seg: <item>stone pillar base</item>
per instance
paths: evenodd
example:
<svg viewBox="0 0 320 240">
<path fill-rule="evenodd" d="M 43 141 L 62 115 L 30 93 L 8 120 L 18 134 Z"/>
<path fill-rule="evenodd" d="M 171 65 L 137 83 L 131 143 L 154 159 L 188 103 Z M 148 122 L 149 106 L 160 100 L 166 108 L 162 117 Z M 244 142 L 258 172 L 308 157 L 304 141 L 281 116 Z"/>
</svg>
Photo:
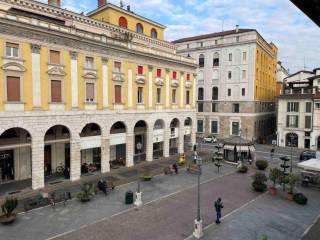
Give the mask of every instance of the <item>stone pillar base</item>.
<svg viewBox="0 0 320 240">
<path fill-rule="evenodd" d="M 200 239 L 203 235 L 203 233 L 202 220 L 198 221 L 199 220 L 195 219 L 194 226 L 194 230 L 193 235 L 196 239 Z"/>
</svg>

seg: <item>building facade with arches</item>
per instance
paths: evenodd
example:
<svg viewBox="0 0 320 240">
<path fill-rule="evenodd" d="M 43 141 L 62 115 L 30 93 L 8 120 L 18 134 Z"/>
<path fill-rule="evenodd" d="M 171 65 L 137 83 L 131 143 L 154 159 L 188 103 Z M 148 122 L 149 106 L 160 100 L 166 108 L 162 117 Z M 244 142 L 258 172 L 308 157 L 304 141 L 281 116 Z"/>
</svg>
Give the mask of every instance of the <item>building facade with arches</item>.
<svg viewBox="0 0 320 240">
<path fill-rule="evenodd" d="M 92 17 L 79 14 L 60 8 L 60 1 L 49 0 L 49 4 L 26 0 L 3 0 L 0 5 L 4 12 L 0 16 L 0 144 L 0 183 L 31 179 L 33 189 L 41 189 L 54 174 L 61 173 L 72 181 L 78 180 L 84 175 L 94 172 L 106 173 L 121 166 L 130 167 L 142 161 L 155 161 L 161 157 L 167 157 L 171 154 L 183 153 L 185 142 L 194 143 L 196 134 L 195 76 L 196 64 L 194 60 L 177 55 L 175 45 L 162 40 L 161 24 L 157 24 L 120 7 L 107 5 L 106 1 L 98 1 L 99 5 L 98 12 L 117 10 L 120 16 L 115 24 Z M 136 22 L 131 22 L 134 17 Z"/>
<path fill-rule="evenodd" d="M 257 140 L 263 142 L 266 136 L 275 132 L 276 126 L 275 104 L 277 95 L 276 88 L 276 82 L 277 48 L 273 43 L 269 43 L 254 29 L 239 29 L 237 25 L 236 29 L 180 39 L 173 42 L 177 45 L 179 55 L 192 57 L 197 60 L 198 64 L 197 75 L 197 93 L 196 97 L 197 103 L 197 131 L 199 136 L 202 137 L 213 134 L 220 138 L 228 138 L 233 135 L 241 135 L 251 140 Z"/>
</svg>

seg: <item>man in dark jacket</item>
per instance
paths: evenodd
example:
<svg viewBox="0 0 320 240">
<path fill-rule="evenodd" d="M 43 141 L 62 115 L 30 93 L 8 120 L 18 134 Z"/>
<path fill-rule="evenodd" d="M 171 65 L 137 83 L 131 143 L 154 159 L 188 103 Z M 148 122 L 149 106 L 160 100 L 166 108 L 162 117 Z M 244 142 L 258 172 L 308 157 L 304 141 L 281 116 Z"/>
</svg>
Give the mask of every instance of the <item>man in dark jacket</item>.
<svg viewBox="0 0 320 240">
<path fill-rule="evenodd" d="M 219 199 L 215 202 L 216 218 L 216 224 L 220 224 L 221 223 L 220 221 L 222 208 L 224 207 L 222 202 L 221 198 L 217 198 Z"/>
</svg>

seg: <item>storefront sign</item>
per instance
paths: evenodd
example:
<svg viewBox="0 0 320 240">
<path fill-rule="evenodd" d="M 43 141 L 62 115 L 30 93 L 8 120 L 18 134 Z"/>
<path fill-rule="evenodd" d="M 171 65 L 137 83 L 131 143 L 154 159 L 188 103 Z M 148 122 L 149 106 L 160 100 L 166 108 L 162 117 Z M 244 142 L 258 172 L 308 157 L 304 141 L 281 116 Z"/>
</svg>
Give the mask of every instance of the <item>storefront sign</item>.
<svg viewBox="0 0 320 240">
<path fill-rule="evenodd" d="M 126 133 L 119 133 L 117 134 L 111 134 L 110 139 L 110 146 L 124 144 L 126 143 Z"/>
<path fill-rule="evenodd" d="M 94 136 L 90 137 L 82 137 L 80 141 L 81 149 L 81 150 L 97 148 L 101 147 L 101 136 Z"/>
</svg>

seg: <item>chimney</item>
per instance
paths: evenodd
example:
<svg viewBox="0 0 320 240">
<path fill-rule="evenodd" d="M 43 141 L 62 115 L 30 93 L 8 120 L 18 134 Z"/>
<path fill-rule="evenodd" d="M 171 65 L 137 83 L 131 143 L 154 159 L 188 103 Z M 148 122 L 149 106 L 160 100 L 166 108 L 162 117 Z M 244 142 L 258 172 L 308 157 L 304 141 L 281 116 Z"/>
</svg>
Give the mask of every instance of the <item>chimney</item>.
<svg viewBox="0 0 320 240">
<path fill-rule="evenodd" d="M 49 5 L 57 7 L 61 7 L 61 0 L 48 0 L 48 5 Z"/>
<path fill-rule="evenodd" d="M 98 8 L 105 6 L 107 3 L 107 1 L 105 0 L 98 0 Z"/>
<path fill-rule="evenodd" d="M 235 28 L 237 34 L 239 31 L 239 25 L 236 25 L 236 30 Z"/>
</svg>

